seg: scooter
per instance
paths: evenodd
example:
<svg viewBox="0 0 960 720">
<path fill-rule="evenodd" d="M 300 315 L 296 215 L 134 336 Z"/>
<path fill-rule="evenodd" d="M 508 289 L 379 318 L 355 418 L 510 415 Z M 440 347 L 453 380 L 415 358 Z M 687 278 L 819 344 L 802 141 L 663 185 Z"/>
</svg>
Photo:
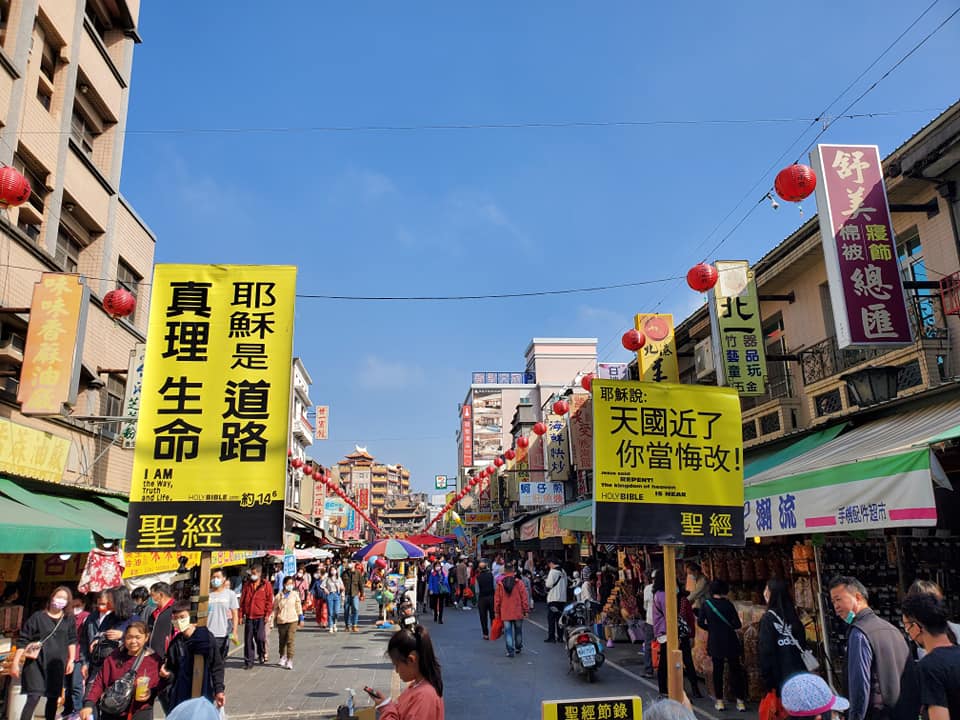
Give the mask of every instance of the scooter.
<svg viewBox="0 0 960 720">
<path fill-rule="evenodd" d="M 538 572 L 533 575 L 531 586 L 534 601 L 544 602 L 548 594 L 546 588 L 544 576 Z"/>
<path fill-rule="evenodd" d="M 590 620 L 593 613 L 590 601 L 578 600 L 583 590 L 578 587 L 574 589 L 575 601 L 564 608 L 559 621 L 563 634 L 571 671 L 585 675 L 588 682 L 594 682 L 596 671 L 606 662 L 601 640 L 593 630 Z"/>
</svg>

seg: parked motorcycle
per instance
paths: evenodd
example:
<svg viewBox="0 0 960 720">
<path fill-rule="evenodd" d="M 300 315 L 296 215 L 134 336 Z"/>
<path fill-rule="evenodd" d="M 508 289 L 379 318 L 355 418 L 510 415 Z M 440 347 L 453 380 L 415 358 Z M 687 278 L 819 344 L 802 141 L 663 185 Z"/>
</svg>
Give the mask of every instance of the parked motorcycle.
<svg viewBox="0 0 960 720">
<path fill-rule="evenodd" d="M 594 630 L 591 622 L 595 612 L 594 603 L 579 599 L 582 593 L 581 587 L 574 588 L 575 600 L 564 608 L 559 621 L 562 631 L 571 671 L 585 675 L 589 683 L 594 681 L 596 671 L 606 662 L 601 640 Z"/>
<path fill-rule="evenodd" d="M 542 602 L 546 601 L 547 593 L 546 585 L 544 576 L 541 573 L 537 572 L 533 574 L 531 582 L 531 589 L 534 601 Z"/>
</svg>

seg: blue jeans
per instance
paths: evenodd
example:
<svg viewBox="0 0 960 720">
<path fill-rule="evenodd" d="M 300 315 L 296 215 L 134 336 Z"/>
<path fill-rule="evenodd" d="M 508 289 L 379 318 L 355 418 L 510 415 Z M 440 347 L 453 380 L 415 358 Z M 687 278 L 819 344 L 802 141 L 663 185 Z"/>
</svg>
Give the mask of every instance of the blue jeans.
<svg viewBox="0 0 960 720">
<path fill-rule="evenodd" d="M 348 630 L 351 627 L 357 627 L 359 619 L 359 596 L 355 595 L 346 595 L 344 598 L 344 613 L 345 625 Z"/>
<path fill-rule="evenodd" d="M 504 635 L 507 653 L 511 655 L 521 650 L 523 646 L 522 625 L 523 620 L 504 620 Z"/>
<path fill-rule="evenodd" d="M 336 618 L 340 608 L 340 602 L 341 598 L 339 593 L 328 593 L 327 597 L 328 615 L 328 628 L 334 628 L 336 624 Z"/>
<path fill-rule="evenodd" d="M 78 713 L 83 706 L 85 684 L 82 675 L 82 662 L 78 660 L 74 665 L 74 669 L 72 675 L 66 677 L 66 691 L 64 701 L 64 714 Z"/>
</svg>

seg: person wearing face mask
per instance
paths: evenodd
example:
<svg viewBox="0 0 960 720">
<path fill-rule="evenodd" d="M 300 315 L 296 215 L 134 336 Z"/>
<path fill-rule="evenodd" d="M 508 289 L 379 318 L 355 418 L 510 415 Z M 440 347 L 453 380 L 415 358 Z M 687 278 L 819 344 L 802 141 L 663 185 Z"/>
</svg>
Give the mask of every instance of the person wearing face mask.
<svg viewBox="0 0 960 720">
<path fill-rule="evenodd" d="M 440 562 L 435 562 L 433 569 L 428 577 L 428 590 L 430 597 L 430 603 L 434 614 L 433 621 L 443 625 L 443 612 L 446 601 L 450 594 L 450 588 L 448 579 Z"/>
<path fill-rule="evenodd" d="M 212 572 L 211 576 L 207 622 L 206 627 L 214 636 L 221 654 L 225 660 L 229 651 L 229 644 L 231 639 L 238 643 L 236 631 L 239 625 L 239 601 L 235 592 L 226 585 L 223 571 L 218 569 Z"/>
<path fill-rule="evenodd" d="M 80 634 L 81 656 L 83 663 L 82 671 L 86 680 L 86 688 L 90 687 L 107 658 L 121 646 L 123 634 L 133 615 L 133 602 L 126 588 L 114 588 L 102 592 L 98 597 L 95 609 L 86 620 Z"/>
<path fill-rule="evenodd" d="M 74 655 L 74 670 L 72 674 L 66 677 L 66 687 L 64 695 L 64 706 L 63 715 L 68 716 L 80 711 L 83 703 L 85 688 L 85 683 L 83 671 L 83 661 L 81 655 L 80 640 L 85 621 L 90 614 L 85 607 L 84 596 L 74 596 L 72 602 L 72 611 L 76 629 L 78 641 Z"/>
<path fill-rule="evenodd" d="M 21 693 L 27 696 L 20 718 L 24 720 L 31 720 L 41 698 L 47 698 L 44 713 L 45 720 L 55 720 L 59 697 L 63 689 L 65 675 L 72 675 L 77 642 L 76 627 L 72 616 L 68 616 L 66 612 L 72 602 L 72 594 L 69 588 L 60 585 L 51 594 L 46 608 L 31 615 L 20 630 L 19 641 L 23 646 L 18 648 L 11 665 L 10 673 L 15 678 L 21 678 Z"/>
<path fill-rule="evenodd" d="M 113 653 L 105 662 L 102 670 L 87 693 L 83 708 L 80 712 L 80 720 L 90 720 L 96 707 L 105 691 L 115 682 L 136 667 L 133 673 L 135 690 L 128 712 L 121 715 L 113 715 L 102 710 L 98 710 L 98 720 L 153 720 L 153 704 L 161 681 L 159 673 L 160 663 L 156 655 L 147 645 L 147 628 L 143 622 L 137 620 L 130 623 L 124 632 L 122 647 Z"/>
<path fill-rule="evenodd" d="M 213 636 L 205 627 L 199 627 L 191 621 L 191 606 L 189 602 L 177 602 L 173 608 L 174 636 L 170 643 L 166 658 L 160 670 L 160 677 L 166 680 L 164 710 L 167 715 L 179 704 L 192 697 L 194 662 L 199 655 L 204 661 L 204 670 L 200 694 L 218 707 L 223 707 L 225 702 L 224 661 Z"/>
<path fill-rule="evenodd" d="M 263 579 L 261 566 L 253 566 L 248 580 L 243 586 L 240 602 L 240 616 L 244 623 L 245 657 L 244 669 L 251 669 L 256 658 L 262 665 L 266 660 L 266 619 L 272 616 L 274 596 L 270 584 Z"/>
<path fill-rule="evenodd" d="M 164 582 L 156 582 L 150 588 L 150 594 L 154 607 L 148 619 L 148 628 L 150 635 L 150 646 L 162 662 L 172 634 L 172 609 L 174 602 L 172 595 L 173 591 L 170 585 Z"/>
<path fill-rule="evenodd" d="M 868 592 L 860 581 L 852 577 L 841 576 L 833 579 L 829 585 L 830 596 L 836 614 L 850 626 L 847 639 L 846 670 L 846 687 L 850 705 L 848 720 L 884 720 L 891 717 L 900 697 L 900 681 L 909 658 L 909 649 L 901 631 L 875 614 L 868 604 Z"/>
<path fill-rule="evenodd" d="M 924 710 L 924 716 L 930 720 L 946 720 L 960 718 L 960 648 L 953 642 L 947 620 L 948 612 L 941 598 L 931 592 L 908 593 L 903 602 L 902 609 L 902 625 L 909 638 L 926 652 L 915 667 L 918 688 L 913 706 L 909 709 L 909 717 L 916 718 Z M 899 716 L 908 717 L 899 707 Z M 904 698 L 901 693 L 901 706 Z"/>
<path fill-rule="evenodd" d="M 300 595 L 296 588 L 295 578 L 287 577 L 281 590 L 274 599 L 274 622 L 279 632 L 279 651 L 280 655 L 279 666 L 291 670 L 293 669 L 294 648 L 296 629 L 304 626 L 304 614 Z"/>
</svg>

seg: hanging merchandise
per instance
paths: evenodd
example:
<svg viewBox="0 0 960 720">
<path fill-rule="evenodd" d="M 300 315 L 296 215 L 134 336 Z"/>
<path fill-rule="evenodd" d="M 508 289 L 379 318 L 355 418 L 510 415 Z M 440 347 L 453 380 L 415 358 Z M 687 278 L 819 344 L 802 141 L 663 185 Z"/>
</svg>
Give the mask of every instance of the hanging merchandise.
<svg viewBox="0 0 960 720">
<path fill-rule="evenodd" d="M 86 564 L 83 570 L 78 586 L 79 593 L 99 592 L 123 584 L 123 571 L 125 564 L 122 552 L 93 549 L 88 554 Z"/>
</svg>

